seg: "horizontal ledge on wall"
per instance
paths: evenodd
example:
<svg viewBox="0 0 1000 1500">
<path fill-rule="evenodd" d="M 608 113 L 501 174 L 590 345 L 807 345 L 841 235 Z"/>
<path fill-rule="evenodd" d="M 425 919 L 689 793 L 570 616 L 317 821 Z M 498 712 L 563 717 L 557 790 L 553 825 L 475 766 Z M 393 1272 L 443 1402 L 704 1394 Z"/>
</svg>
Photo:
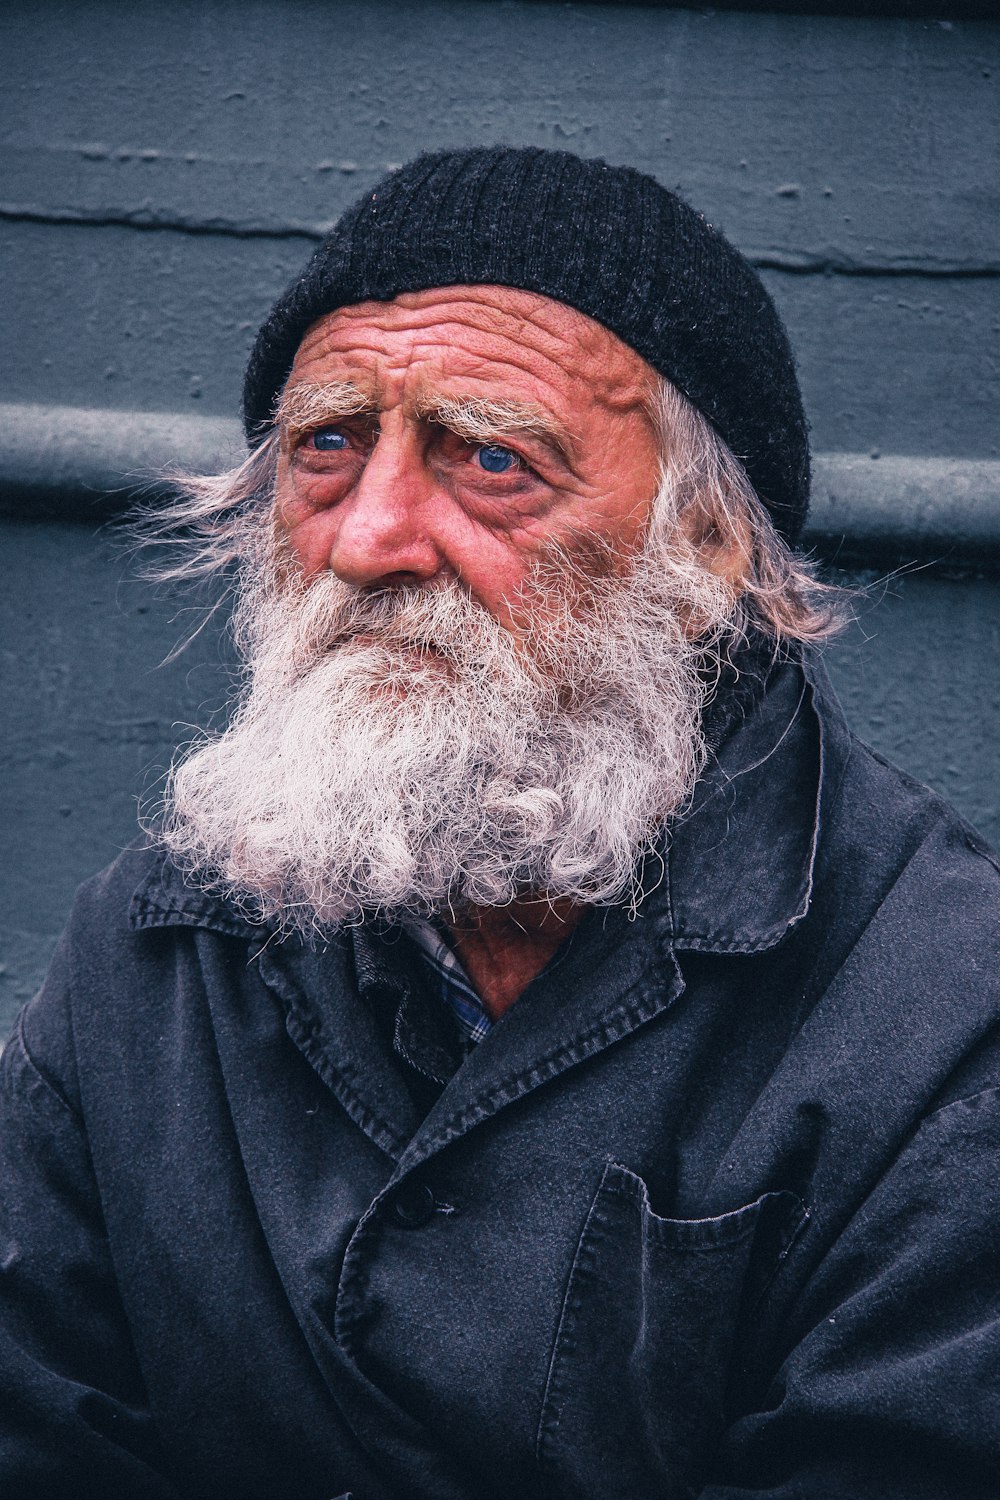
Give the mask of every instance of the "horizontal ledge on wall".
<svg viewBox="0 0 1000 1500">
<path fill-rule="evenodd" d="M 29 518 L 40 513 L 78 520 L 103 519 L 122 512 L 142 491 L 162 492 L 165 471 L 178 467 L 209 474 L 239 462 L 246 452 L 241 425 L 229 418 L 174 412 L 148 412 L 7 402 L 0 405 L 0 503 L 5 511 Z"/>
<path fill-rule="evenodd" d="M 1000 570 L 1000 460 L 826 452 L 814 454 L 811 503 L 802 543 L 825 560 L 843 565 L 917 562 Z"/>
<path fill-rule="evenodd" d="M 43 516 L 85 521 L 105 519 L 123 511 L 138 492 L 162 492 L 164 471 L 176 466 L 207 474 L 238 462 L 245 451 L 240 424 L 228 418 L 200 415 L 9 403 L 0 405 L 0 502 L 5 512 L 27 519 Z M 1000 461 L 916 457 L 896 454 L 820 453 L 815 455 L 812 503 L 803 543 L 825 560 L 846 565 L 914 561 L 995 569 L 1000 567 Z"/>
</svg>

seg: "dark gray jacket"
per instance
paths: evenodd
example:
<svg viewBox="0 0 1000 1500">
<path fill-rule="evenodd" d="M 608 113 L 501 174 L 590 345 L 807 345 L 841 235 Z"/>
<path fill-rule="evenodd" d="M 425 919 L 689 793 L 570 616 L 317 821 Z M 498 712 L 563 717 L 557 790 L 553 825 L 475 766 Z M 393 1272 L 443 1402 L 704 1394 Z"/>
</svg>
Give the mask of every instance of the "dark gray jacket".
<svg viewBox="0 0 1000 1500">
<path fill-rule="evenodd" d="M 317 954 L 271 942 L 224 906 L 194 892 L 152 851 L 131 852 L 83 891 L 43 992 L 24 1012 L 1 1064 L 0 1115 L 0 1494 L 28 1497 L 237 1497 L 241 1500 L 479 1500 L 514 1497 L 950 1500 L 1000 1495 L 1000 975 L 1000 887 L 994 858 L 944 804 L 850 738 L 820 668 L 778 668 L 762 701 L 728 735 L 639 915 L 596 911 L 462 1066 L 414 952 L 398 932 L 356 928 Z"/>
</svg>

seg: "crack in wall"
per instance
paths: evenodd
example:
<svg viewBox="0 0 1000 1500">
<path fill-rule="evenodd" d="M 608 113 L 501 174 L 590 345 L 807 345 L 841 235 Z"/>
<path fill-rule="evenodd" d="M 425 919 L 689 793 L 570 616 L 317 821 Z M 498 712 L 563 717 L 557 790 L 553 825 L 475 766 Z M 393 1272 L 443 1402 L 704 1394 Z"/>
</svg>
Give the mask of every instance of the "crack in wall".
<svg viewBox="0 0 1000 1500">
<path fill-rule="evenodd" d="M 199 218 L 159 212 L 148 208 L 115 210 L 55 209 L 0 203 L 0 222 L 27 223 L 80 228 L 125 228 L 145 232 L 175 233 L 190 236 L 279 241 L 300 240 L 318 242 L 329 233 L 334 221 L 323 223 L 294 222 L 273 224 L 224 218 Z M 750 249 L 743 252 L 755 268 L 799 275 L 834 275 L 858 277 L 902 277 L 936 279 L 976 279 L 1000 277 L 1000 259 L 993 261 L 866 261 L 851 257 L 800 251 L 757 251 Z"/>
<path fill-rule="evenodd" d="M 281 240 L 301 239 L 319 242 L 333 225 L 291 224 L 271 225 L 225 219 L 196 219 L 181 215 L 161 214 L 149 209 L 100 211 L 77 209 L 42 209 L 29 206 L 0 204 L 0 222 L 31 223 L 65 227 L 90 228 L 126 228 L 143 231 L 170 232 L 193 236 L 215 236 L 227 238 Z"/>
</svg>

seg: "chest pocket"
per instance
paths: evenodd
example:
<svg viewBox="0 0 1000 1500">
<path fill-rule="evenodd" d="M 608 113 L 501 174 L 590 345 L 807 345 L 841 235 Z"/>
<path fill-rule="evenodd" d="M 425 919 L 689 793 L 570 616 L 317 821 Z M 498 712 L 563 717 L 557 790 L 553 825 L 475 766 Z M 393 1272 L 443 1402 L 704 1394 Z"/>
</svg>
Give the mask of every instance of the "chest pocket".
<svg viewBox="0 0 1000 1500">
<path fill-rule="evenodd" d="M 644 1180 L 621 1165 L 608 1164 L 581 1235 L 562 1310 L 538 1432 L 538 1460 L 560 1493 L 611 1500 L 653 1493 L 665 1500 L 697 1494 L 707 1454 L 724 1421 L 724 1402 L 740 1328 L 809 1215 L 792 1193 L 773 1192 L 718 1218 L 676 1221 L 653 1213 Z"/>
</svg>

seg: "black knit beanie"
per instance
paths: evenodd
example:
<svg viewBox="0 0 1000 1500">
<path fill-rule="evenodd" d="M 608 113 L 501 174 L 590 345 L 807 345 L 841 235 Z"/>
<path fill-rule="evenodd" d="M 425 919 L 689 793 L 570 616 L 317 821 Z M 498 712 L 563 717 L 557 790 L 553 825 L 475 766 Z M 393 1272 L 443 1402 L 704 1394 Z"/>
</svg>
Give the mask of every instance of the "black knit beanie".
<svg viewBox="0 0 1000 1500">
<path fill-rule="evenodd" d="M 325 313 L 367 300 L 390 300 L 402 292 L 450 285 L 495 284 L 529 290 L 569 304 L 607 327 L 687 395 L 739 458 L 780 533 L 793 544 L 800 532 L 808 504 L 809 470 L 807 427 L 787 336 L 768 294 L 748 262 L 697 212 L 647 174 L 562 152 L 499 146 L 425 154 L 382 180 L 348 210 L 271 312 L 256 338 L 244 382 L 244 421 L 250 444 L 259 443 L 272 425 L 274 405 L 306 329 Z"/>
</svg>

